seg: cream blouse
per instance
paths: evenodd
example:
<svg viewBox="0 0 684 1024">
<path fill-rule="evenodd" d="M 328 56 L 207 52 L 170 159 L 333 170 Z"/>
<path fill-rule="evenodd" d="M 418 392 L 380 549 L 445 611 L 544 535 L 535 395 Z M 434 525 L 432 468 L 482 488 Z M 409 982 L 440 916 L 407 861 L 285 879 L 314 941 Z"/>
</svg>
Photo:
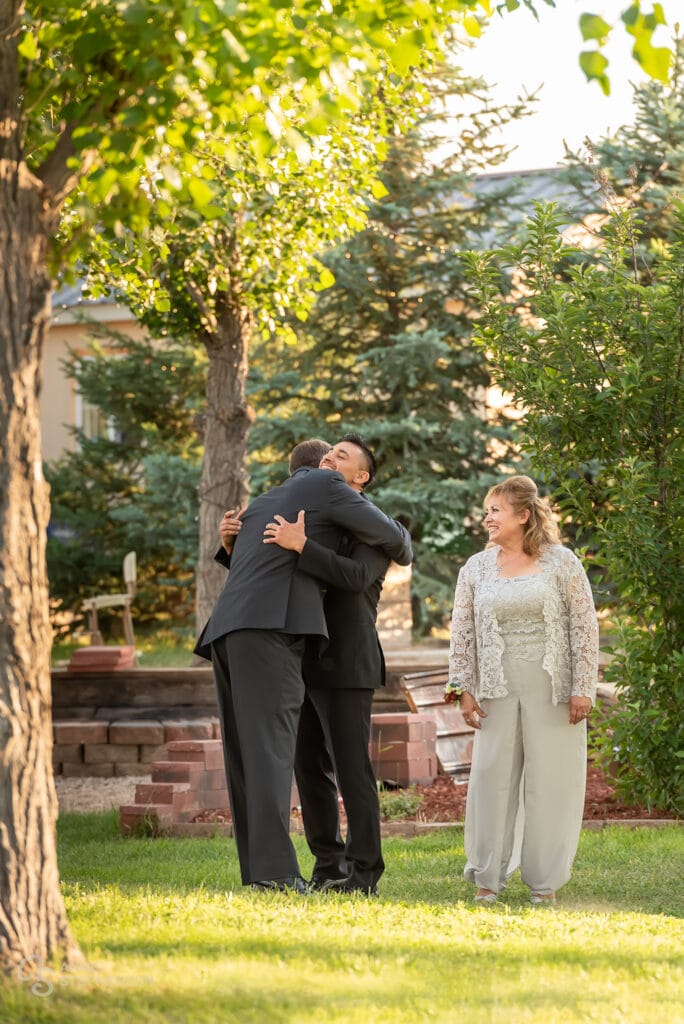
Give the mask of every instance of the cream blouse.
<svg viewBox="0 0 684 1024">
<path fill-rule="evenodd" d="M 568 549 L 558 543 L 544 548 L 536 561 L 540 572 L 532 575 L 536 592 L 542 591 L 544 629 L 543 666 L 551 677 L 553 703 L 567 702 L 571 696 L 583 696 L 595 701 L 598 666 L 598 624 L 589 582 L 579 559 Z M 448 691 L 455 689 L 467 690 L 478 700 L 508 695 L 502 660 L 504 648 L 501 626 L 495 611 L 504 578 L 500 576 L 497 558 L 499 547 L 493 546 L 471 557 L 459 572 L 452 616 Z"/>
</svg>

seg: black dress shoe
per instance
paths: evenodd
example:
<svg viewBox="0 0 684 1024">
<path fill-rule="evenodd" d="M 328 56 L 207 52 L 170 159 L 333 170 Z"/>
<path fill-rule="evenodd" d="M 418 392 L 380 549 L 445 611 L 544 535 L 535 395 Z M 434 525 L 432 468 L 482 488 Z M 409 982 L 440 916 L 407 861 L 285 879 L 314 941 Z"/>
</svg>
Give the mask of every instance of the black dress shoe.
<svg viewBox="0 0 684 1024">
<path fill-rule="evenodd" d="M 321 888 L 322 892 L 349 894 L 358 894 L 366 896 L 377 896 L 377 888 L 375 884 L 364 883 L 350 875 L 348 878 L 336 880 L 328 880 Z"/>
<path fill-rule="evenodd" d="M 288 876 L 283 878 L 270 880 L 260 880 L 250 883 L 250 888 L 257 891 L 282 891 L 280 892 L 292 891 L 299 895 L 306 895 L 309 890 L 305 880 L 300 876 Z"/>
<path fill-rule="evenodd" d="M 338 883 L 345 881 L 348 876 L 338 876 L 334 877 L 326 876 L 319 876 L 313 875 L 309 887 L 311 891 L 323 891 L 328 884 L 333 882 Z"/>
</svg>

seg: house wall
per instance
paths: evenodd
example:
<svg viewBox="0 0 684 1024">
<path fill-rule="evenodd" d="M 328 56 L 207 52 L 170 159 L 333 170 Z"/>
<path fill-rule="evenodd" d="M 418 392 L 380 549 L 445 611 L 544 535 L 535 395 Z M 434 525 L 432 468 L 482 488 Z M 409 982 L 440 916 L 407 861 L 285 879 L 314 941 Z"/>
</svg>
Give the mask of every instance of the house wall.
<svg viewBox="0 0 684 1024">
<path fill-rule="evenodd" d="M 138 338 L 142 335 L 142 330 L 128 310 L 118 307 L 112 303 L 79 303 L 75 306 L 64 306 L 57 303 L 46 337 L 44 355 L 43 384 L 40 403 L 40 410 L 43 456 L 45 460 L 55 460 L 66 450 L 73 450 L 75 442 L 68 428 L 77 426 L 77 397 L 75 383 L 65 375 L 63 363 L 71 358 L 73 353 L 80 355 L 87 353 L 91 331 L 90 325 L 82 319 L 87 316 L 94 321 L 105 324 L 114 330 Z"/>
</svg>

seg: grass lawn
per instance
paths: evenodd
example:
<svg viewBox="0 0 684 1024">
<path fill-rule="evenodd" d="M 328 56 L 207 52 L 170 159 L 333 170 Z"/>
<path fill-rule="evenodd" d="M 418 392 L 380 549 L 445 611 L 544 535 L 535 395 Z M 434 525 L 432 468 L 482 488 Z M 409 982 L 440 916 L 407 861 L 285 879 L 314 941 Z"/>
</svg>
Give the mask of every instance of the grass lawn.
<svg viewBox="0 0 684 1024">
<path fill-rule="evenodd" d="M 135 636 L 138 668 L 185 668 L 191 666 L 195 641 L 194 629 L 190 627 L 163 627 L 158 625 L 153 629 L 144 630 L 136 629 Z M 51 666 L 55 667 L 67 664 L 72 654 L 77 648 L 89 645 L 91 636 L 85 632 L 79 639 L 70 639 L 54 643 L 51 652 Z M 125 645 L 125 639 L 115 631 L 105 631 L 105 645 Z"/>
<path fill-rule="evenodd" d="M 387 868 L 378 899 L 253 893 L 240 887 L 233 843 L 226 839 L 122 839 L 118 834 L 116 815 L 64 815 L 59 826 L 60 860 L 65 896 L 74 932 L 89 962 L 67 976 L 47 968 L 32 993 L 30 980 L 0 988 L 0 1020 L 4 1023 L 125 1024 L 159 1022 L 198 1024 L 333 1024 L 415 1024 L 419 1022 L 490 1022 L 554 1024 L 564 1022 L 683 1022 L 681 971 L 684 945 L 683 831 L 679 828 L 583 832 L 573 880 L 564 890 L 558 910 L 528 908 L 524 888 L 517 878 L 510 885 L 506 902 L 494 909 L 475 908 L 462 874 L 462 832 L 454 830 L 419 839 L 385 841 Z M 312 862 L 302 840 L 296 839 L 302 864 L 309 871 Z"/>
</svg>

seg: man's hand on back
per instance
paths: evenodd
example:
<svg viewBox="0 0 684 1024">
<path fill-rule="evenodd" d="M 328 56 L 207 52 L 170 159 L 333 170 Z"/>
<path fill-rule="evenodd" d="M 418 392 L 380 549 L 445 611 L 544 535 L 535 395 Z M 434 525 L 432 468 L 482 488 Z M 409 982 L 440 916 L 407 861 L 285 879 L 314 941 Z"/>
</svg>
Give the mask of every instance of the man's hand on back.
<svg viewBox="0 0 684 1024">
<path fill-rule="evenodd" d="M 301 553 L 307 540 L 305 529 L 305 511 L 301 510 L 298 515 L 297 520 L 292 524 L 279 515 L 274 516 L 274 522 L 269 522 L 264 531 L 264 543 L 275 543 L 286 549 Z"/>
</svg>

